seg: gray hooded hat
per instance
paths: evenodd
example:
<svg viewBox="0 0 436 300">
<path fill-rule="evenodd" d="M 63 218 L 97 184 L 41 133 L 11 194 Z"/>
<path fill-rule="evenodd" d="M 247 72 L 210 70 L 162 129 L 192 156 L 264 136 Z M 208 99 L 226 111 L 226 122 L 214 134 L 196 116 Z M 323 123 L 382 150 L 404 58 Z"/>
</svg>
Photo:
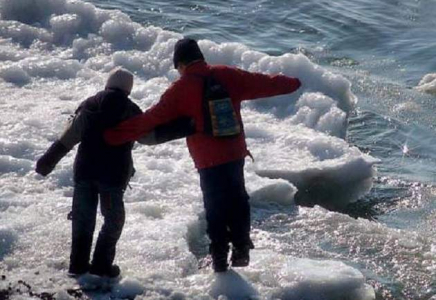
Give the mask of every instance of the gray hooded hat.
<svg viewBox="0 0 436 300">
<path fill-rule="evenodd" d="M 134 77 L 132 73 L 122 68 L 118 67 L 118 68 L 113 69 L 109 74 L 105 88 L 108 89 L 117 89 L 121 90 L 125 92 L 129 95 L 130 94 L 133 87 L 133 77 Z"/>
</svg>

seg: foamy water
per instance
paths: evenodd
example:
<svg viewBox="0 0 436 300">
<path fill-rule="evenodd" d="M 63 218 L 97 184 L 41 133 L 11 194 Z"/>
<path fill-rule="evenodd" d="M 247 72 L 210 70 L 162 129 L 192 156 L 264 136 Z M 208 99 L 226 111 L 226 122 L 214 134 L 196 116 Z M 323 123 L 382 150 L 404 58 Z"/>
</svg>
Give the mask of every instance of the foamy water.
<svg viewBox="0 0 436 300">
<path fill-rule="evenodd" d="M 288 53 L 272 56 L 239 43 L 223 43 L 201 38 L 199 44 L 210 64 L 231 64 L 250 71 L 284 74 L 301 78 L 303 86 L 297 93 L 246 103 L 242 112 L 245 125 L 248 145 L 255 158 L 254 162 L 247 160 L 246 179 L 252 205 L 254 250 L 250 267 L 216 275 L 209 269 L 199 269 L 199 263 L 207 251 L 204 216 L 198 177 L 183 140 L 152 147 L 136 146 L 134 150 L 136 173 L 126 194 L 127 221 L 119 246 L 116 260 L 123 270 L 123 280 L 107 291 L 89 295 L 103 299 L 137 298 L 142 299 L 336 299 L 375 299 L 375 291 L 385 291 L 386 281 L 394 277 L 417 295 L 432 294 L 430 274 L 436 267 L 433 236 L 351 217 L 319 207 L 305 208 L 295 206 L 294 195 L 308 189 L 328 208 L 342 208 L 368 194 L 376 174 L 375 166 L 380 160 L 363 152 L 345 140 L 349 117 L 358 102 L 350 83 L 344 76 L 316 64 L 303 54 Z M 152 104 L 178 76 L 172 65 L 172 53 L 175 42 L 183 35 L 159 27 L 140 25 L 119 11 L 102 10 L 89 3 L 63 0 L 1 0 L 0 41 L 0 87 L 3 96 L 0 100 L 0 271 L 7 279 L 0 282 L 0 289 L 18 285 L 19 279 L 29 283 L 36 291 L 56 294 L 59 299 L 71 299 L 67 290 L 78 285 L 92 285 L 95 278 L 83 278 L 78 283 L 66 277 L 68 262 L 71 225 L 66 216 L 72 207 L 72 167 L 75 150 L 65 157 L 50 176 L 43 178 L 33 172 L 35 162 L 63 130 L 64 123 L 80 102 L 103 87 L 108 73 L 114 66 L 123 66 L 136 74 L 135 85 L 131 97 L 144 110 Z"/>
</svg>

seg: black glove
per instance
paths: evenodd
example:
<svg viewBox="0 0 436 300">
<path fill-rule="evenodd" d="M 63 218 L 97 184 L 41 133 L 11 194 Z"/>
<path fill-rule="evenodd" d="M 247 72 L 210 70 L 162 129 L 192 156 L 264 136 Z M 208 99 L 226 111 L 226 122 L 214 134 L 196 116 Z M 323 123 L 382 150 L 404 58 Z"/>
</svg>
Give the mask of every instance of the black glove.
<svg viewBox="0 0 436 300">
<path fill-rule="evenodd" d="M 69 151 L 60 141 L 55 141 L 49 148 L 45 153 L 37 162 L 35 171 L 39 174 L 46 176 L 51 173 L 57 164 Z"/>
</svg>

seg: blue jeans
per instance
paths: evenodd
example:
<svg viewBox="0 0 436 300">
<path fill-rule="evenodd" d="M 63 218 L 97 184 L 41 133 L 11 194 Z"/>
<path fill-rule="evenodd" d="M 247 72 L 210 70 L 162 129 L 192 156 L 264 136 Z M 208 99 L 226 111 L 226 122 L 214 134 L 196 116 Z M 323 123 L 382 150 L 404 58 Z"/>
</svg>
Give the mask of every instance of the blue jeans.
<svg viewBox="0 0 436 300">
<path fill-rule="evenodd" d="M 70 272 L 75 273 L 83 273 L 89 270 L 90 266 L 89 263 L 93 237 L 96 221 L 98 203 L 100 197 L 100 206 L 101 212 L 104 218 L 104 223 L 99 233 L 92 261 L 92 269 L 104 271 L 111 267 L 115 257 L 116 249 L 116 245 L 121 235 L 125 220 L 125 212 L 123 200 L 124 191 L 124 187 L 118 186 L 112 186 L 93 181 L 81 181 L 75 183 L 72 212 L 72 240 L 70 260 Z"/>
</svg>

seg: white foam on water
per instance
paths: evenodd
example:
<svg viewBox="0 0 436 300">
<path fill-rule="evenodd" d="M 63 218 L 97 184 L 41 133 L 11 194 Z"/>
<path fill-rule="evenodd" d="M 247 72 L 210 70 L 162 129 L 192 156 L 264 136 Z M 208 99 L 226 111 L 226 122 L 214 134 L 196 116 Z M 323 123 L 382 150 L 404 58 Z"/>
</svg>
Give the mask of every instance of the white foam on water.
<svg viewBox="0 0 436 300">
<path fill-rule="evenodd" d="M 144 27 L 117 10 L 99 10 L 89 3 L 63 0 L 0 0 L 0 88 L 6 97 L 0 99 L 0 235 L 0 268 L 6 271 L 8 283 L 24 280 L 40 291 L 54 292 L 62 299 L 70 299 L 65 291 L 75 285 L 75 281 L 66 277 L 68 261 L 71 225 L 66 217 L 71 208 L 73 183 L 72 171 L 75 149 L 65 157 L 50 176 L 43 178 L 33 172 L 35 161 L 62 132 L 64 124 L 80 102 L 103 87 L 108 73 L 114 66 L 123 66 L 136 74 L 132 98 L 143 110 L 153 104 L 178 75 L 172 64 L 173 46 L 182 35 L 152 26 Z M 253 264 L 248 268 L 216 276 L 209 270 L 198 270 L 199 255 L 192 249 L 194 240 L 205 240 L 205 227 L 198 175 L 190 158 L 184 141 L 178 141 L 151 147 L 135 146 L 134 156 L 137 172 L 125 197 L 127 213 L 126 225 L 118 247 L 117 261 L 126 277 L 109 294 L 101 295 L 102 299 L 130 297 L 141 299 L 237 299 L 241 297 L 266 298 L 276 295 L 304 295 L 311 299 L 318 299 L 306 290 L 307 285 L 316 284 L 318 290 L 334 294 L 341 288 L 350 299 L 374 299 L 364 295 L 368 289 L 360 272 L 338 261 L 321 262 L 308 260 L 300 261 L 287 254 L 284 249 L 292 243 L 292 238 L 277 242 L 278 233 L 257 228 L 253 232 L 254 242 L 259 249 L 253 250 Z M 248 145 L 255 158 L 254 164 L 247 159 L 246 180 L 255 218 L 262 218 L 269 207 L 279 207 L 279 220 L 293 220 L 307 232 L 325 232 L 332 235 L 341 228 L 334 225 L 356 226 L 354 239 L 360 236 L 364 223 L 319 209 L 297 209 L 294 203 L 297 192 L 317 180 L 318 191 L 330 191 L 326 186 L 333 184 L 339 192 L 321 200 L 342 206 L 366 193 L 371 185 L 375 160 L 343 141 L 346 130 L 346 118 L 356 102 L 349 81 L 314 64 L 304 54 L 286 54 L 276 57 L 252 50 L 240 43 L 218 43 L 202 39 L 199 44 L 209 63 L 234 65 L 247 70 L 268 73 L 280 73 L 301 78 L 303 86 L 297 93 L 245 103 L 243 110 Z M 337 280 L 333 280 L 325 270 L 326 266 L 337 270 Z M 199 242 L 200 252 L 207 252 L 206 246 Z M 414 245 L 403 245 L 407 253 Z M 318 279 L 315 283 L 307 279 L 313 275 Z M 286 274 L 281 280 L 273 274 Z M 391 234 L 387 228 L 381 236 Z M 291 277 L 298 270 L 300 277 Z M 290 262 L 300 262 L 294 268 Z M 324 222 L 332 222 L 327 229 Z M 310 249 L 318 249 L 315 242 Z"/>
<path fill-rule="evenodd" d="M 372 179 L 375 173 L 373 166 L 378 161 L 373 158 L 360 152 L 357 148 L 351 147 L 342 139 L 327 135 L 321 131 L 317 131 L 301 124 L 295 125 L 295 121 L 292 117 L 289 121 L 278 121 L 267 115 L 260 116 L 253 111 L 250 116 L 246 118 L 248 143 L 255 159 L 253 170 L 257 175 L 274 179 L 285 179 L 300 190 L 311 190 L 311 196 L 319 198 L 320 204 L 324 203 L 328 206 L 337 207 L 343 207 L 367 193 L 372 186 Z M 252 129 L 260 118 L 267 125 L 261 131 Z"/>
<path fill-rule="evenodd" d="M 303 124 L 308 127 L 321 132 L 325 132 L 330 135 L 338 136 L 342 136 L 347 121 L 345 112 L 338 108 L 335 101 L 329 97 L 319 93 L 314 94 L 310 93 L 308 94 L 304 94 L 298 101 L 296 105 L 298 109 L 295 115 L 291 118 L 291 122 L 295 124 Z"/>
<path fill-rule="evenodd" d="M 375 298 L 374 291 L 366 286 L 364 276 L 357 270 L 340 262 L 325 260 L 321 261 L 273 255 L 267 251 L 260 251 L 255 253 L 258 258 L 253 268 L 256 268 L 257 264 L 262 265 L 272 265 L 277 268 L 278 273 L 259 274 L 259 279 L 276 287 L 272 289 L 273 298 L 286 299 L 353 299 L 358 300 L 371 299 Z"/>
<path fill-rule="evenodd" d="M 415 88 L 420 91 L 425 92 L 431 94 L 436 94 L 436 73 L 429 73 L 431 74 L 426 74 L 421 80 Z"/>
</svg>

